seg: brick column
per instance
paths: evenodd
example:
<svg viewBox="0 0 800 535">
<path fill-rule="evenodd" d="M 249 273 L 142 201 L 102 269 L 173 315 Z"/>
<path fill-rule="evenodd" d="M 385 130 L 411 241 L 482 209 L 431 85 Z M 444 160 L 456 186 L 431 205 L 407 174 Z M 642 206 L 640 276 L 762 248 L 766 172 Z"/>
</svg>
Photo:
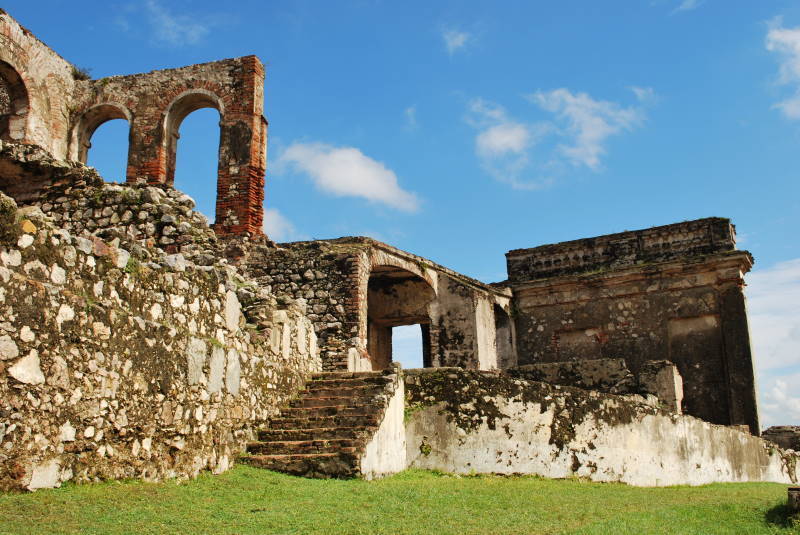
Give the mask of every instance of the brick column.
<svg viewBox="0 0 800 535">
<path fill-rule="evenodd" d="M 266 121 L 263 117 L 263 96 L 264 68 L 256 56 L 242 57 L 243 79 L 242 98 L 232 101 L 221 122 L 218 175 L 215 231 L 220 235 L 262 234 L 265 171 L 266 163 Z"/>
</svg>

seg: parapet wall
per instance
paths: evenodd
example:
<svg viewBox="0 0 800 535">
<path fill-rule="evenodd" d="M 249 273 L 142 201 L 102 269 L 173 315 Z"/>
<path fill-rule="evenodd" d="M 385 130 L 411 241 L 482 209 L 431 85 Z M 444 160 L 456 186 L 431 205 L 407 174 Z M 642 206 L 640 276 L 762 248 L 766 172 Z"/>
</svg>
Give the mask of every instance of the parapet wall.
<svg viewBox="0 0 800 535">
<path fill-rule="evenodd" d="M 677 260 L 684 260 L 688 257 L 722 253 L 735 250 L 735 229 L 727 218 L 706 218 L 697 220 L 589 238 L 530 248 L 509 251 L 506 255 L 509 281 L 521 282 L 550 277 L 624 268 L 639 265 Z"/>
<path fill-rule="evenodd" d="M 406 438 L 408 466 L 457 473 L 534 474 L 550 478 L 583 477 L 596 481 L 619 482 L 640 486 L 696 485 L 718 482 L 770 481 L 796 484 L 800 476 L 797 453 L 782 450 L 759 438 L 734 428 L 711 424 L 690 416 L 673 414 L 620 396 L 512 378 L 506 374 L 448 368 L 435 370 L 406 370 L 405 375 L 406 399 Z"/>
<path fill-rule="evenodd" d="M 302 310 L 288 304 L 280 311 L 272 297 L 221 263 L 201 267 L 152 248 L 146 257 L 138 257 L 136 248 L 121 242 L 74 236 L 63 230 L 54 230 L 37 209 L 17 211 L 9 197 L 0 197 L 0 380 L 0 489 L 45 488 L 69 479 L 193 477 L 201 470 L 225 471 L 244 448 L 253 428 L 261 425 L 303 386 L 310 373 L 321 369 L 314 333 Z"/>
</svg>

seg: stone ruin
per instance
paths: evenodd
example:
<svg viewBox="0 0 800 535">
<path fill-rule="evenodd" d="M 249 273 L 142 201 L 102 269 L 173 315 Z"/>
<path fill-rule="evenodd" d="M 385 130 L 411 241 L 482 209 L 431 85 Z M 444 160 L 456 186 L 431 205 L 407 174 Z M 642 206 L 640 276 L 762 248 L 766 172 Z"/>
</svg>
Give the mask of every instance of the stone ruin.
<svg viewBox="0 0 800 535">
<path fill-rule="evenodd" d="M 641 485 L 698 484 L 717 481 L 798 481 L 796 445 L 772 437 L 781 447 L 761 439 L 743 286 L 753 258 L 735 247 L 735 229 L 728 219 L 712 218 L 508 252 L 508 280 L 489 285 L 374 239 L 358 237 L 276 244 L 262 234 L 267 122 L 263 115 L 264 66 L 252 56 L 133 75 L 89 79 L 0 10 L 0 397 L 0 490 L 54 487 L 66 480 L 192 477 L 202 470 L 222 472 L 238 461 L 301 475 L 327 477 L 379 477 L 412 466 L 456 472 L 532 473 L 550 477 L 576 476 Z M 191 198 L 172 188 L 180 124 L 189 113 L 205 106 L 221 114 L 216 220 L 212 226 L 195 209 Z M 131 124 L 126 183 L 109 184 L 85 164 L 93 132 L 104 122 L 121 117 Z M 420 325 L 424 369 L 403 371 L 392 359 L 392 327 Z"/>
</svg>

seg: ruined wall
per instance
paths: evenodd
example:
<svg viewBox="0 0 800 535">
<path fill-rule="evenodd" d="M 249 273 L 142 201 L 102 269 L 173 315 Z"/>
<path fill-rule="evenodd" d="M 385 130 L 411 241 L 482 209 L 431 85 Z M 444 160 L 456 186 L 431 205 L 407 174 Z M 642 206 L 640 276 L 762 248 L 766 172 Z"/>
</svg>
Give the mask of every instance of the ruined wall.
<svg viewBox="0 0 800 535">
<path fill-rule="evenodd" d="M 263 285 L 269 286 L 275 295 L 305 300 L 318 337 L 325 370 L 366 370 L 384 368 L 386 363 L 369 355 L 370 309 L 370 281 L 376 278 L 395 278 L 403 283 L 414 282 L 416 289 L 391 288 L 397 303 L 379 305 L 377 313 L 386 325 L 423 324 L 427 336 L 425 346 L 431 366 L 458 366 L 489 369 L 498 367 L 495 315 L 496 309 L 509 310 L 511 296 L 506 290 L 488 286 L 416 256 L 368 238 L 347 238 L 280 244 L 278 248 L 256 245 L 241 251 L 239 262 L 249 275 Z M 430 300 L 425 319 L 418 310 L 422 302 L 414 292 L 425 293 L 424 300 Z M 514 350 L 511 342 L 502 347 L 507 354 Z M 406 306 L 399 302 L 404 299 L 411 303 Z"/>
<path fill-rule="evenodd" d="M 85 162 L 92 134 L 104 122 L 114 119 L 126 119 L 130 124 L 130 144 L 128 151 L 127 181 L 132 182 L 141 180 L 151 184 L 173 184 L 180 125 L 186 116 L 200 108 L 214 108 L 220 113 L 220 139 L 217 181 L 216 231 L 221 234 L 243 234 L 260 235 L 263 221 L 264 179 L 266 162 L 267 123 L 263 117 L 264 67 L 256 56 L 242 57 L 140 74 L 107 77 L 99 80 L 85 80 L 77 83 L 71 120 L 69 159 Z"/>
<path fill-rule="evenodd" d="M 0 140 L 38 145 L 57 159 L 85 163 L 94 131 L 108 120 L 123 119 L 130 124 L 127 181 L 173 185 L 180 126 L 187 115 L 200 108 L 214 108 L 220 113 L 220 141 L 217 180 L 216 229 L 221 235 L 262 235 L 267 123 L 263 115 L 264 67 L 256 56 L 249 56 L 139 74 L 92 79 L 59 56 L 0 9 Z M 37 191 L 34 183 L 29 185 L 28 194 Z"/>
<path fill-rule="evenodd" d="M 781 450 L 761 439 L 730 427 L 716 425 L 688 416 L 674 415 L 620 396 L 511 378 L 507 374 L 451 369 L 406 371 L 406 441 L 409 467 L 460 473 L 534 474 L 554 478 L 577 476 L 597 481 L 617 481 L 640 486 L 659 486 L 681 484 L 697 485 L 715 482 L 770 481 L 795 484 L 800 474 L 797 454 Z"/>
<path fill-rule="evenodd" d="M 734 230 L 727 219 L 711 218 L 650 229 L 508 252 L 509 284 L 514 291 L 519 363 L 567 361 L 581 359 L 622 358 L 637 377 L 646 360 L 669 360 L 677 365 L 684 382 L 685 412 L 719 424 L 748 424 L 753 433 L 759 433 L 753 367 L 742 287 L 744 275 L 753 263 L 748 252 L 735 250 Z"/>
<path fill-rule="evenodd" d="M 0 139 L 13 142 L 37 144 L 62 160 L 66 157 L 69 128 L 69 118 L 73 92 L 78 74 L 74 66 L 59 56 L 0 8 L 0 85 L 9 96 L 9 103 L 4 112 L 0 109 Z"/>
<path fill-rule="evenodd" d="M 66 479 L 191 477 L 201 470 L 225 471 L 242 450 L 253 427 L 262 424 L 303 385 L 309 374 L 321 368 L 312 327 L 294 304 L 278 311 L 275 300 L 223 264 L 199 267 L 189 262 L 171 263 L 166 254 L 156 247 L 139 259 L 134 248 L 125 249 L 96 238 L 76 237 L 63 230 L 56 230 L 34 210 L 17 211 L 8 197 L 1 196 L 0 239 L 0 399 L 0 485 L 3 489 L 50 487 Z M 243 315 L 240 298 L 250 305 Z"/>
</svg>

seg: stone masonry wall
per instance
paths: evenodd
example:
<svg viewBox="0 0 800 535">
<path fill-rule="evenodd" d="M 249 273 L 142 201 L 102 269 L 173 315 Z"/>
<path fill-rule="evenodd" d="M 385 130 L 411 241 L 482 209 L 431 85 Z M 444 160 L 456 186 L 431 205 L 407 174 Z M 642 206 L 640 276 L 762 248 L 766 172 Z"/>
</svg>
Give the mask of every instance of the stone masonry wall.
<svg viewBox="0 0 800 535">
<path fill-rule="evenodd" d="M 503 373 L 444 368 L 435 370 L 406 370 L 405 375 L 406 397 L 406 438 L 408 466 L 459 473 L 535 474 L 553 478 L 576 476 L 598 481 L 617 481 L 639 486 L 696 485 L 719 482 L 769 481 L 796 484 L 800 475 L 799 454 L 779 449 L 766 441 L 731 427 L 714 425 L 689 416 L 672 414 L 619 396 L 513 378 Z"/>
<path fill-rule="evenodd" d="M 250 248 L 240 262 L 248 275 L 281 299 L 297 300 L 305 303 L 309 320 L 313 323 L 319 346 L 324 371 L 348 370 L 347 349 L 358 347 L 357 339 L 359 334 L 359 307 L 356 299 L 359 267 L 358 259 L 349 251 L 324 242 L 301 242 L 296 244 L 282 244 L 278 248 L 257 245 Z"/>
<path fill-rule="evenodd" d="M 166 253 L 154 247 L 146 258 L 138 258 L 133 247 L 115 246 L 96 237 L 80 237 L 56 228 L 34 210 L 16 210 L 8 196 L 0 196 L 0 394 L 0 489 L 49 487 L 67 479 L 192 477 L 202 470 L 225 471 L 244 447 L 253 427 L 259 426 L 302 387 L 309 374 L 321 368 L 312 327 L 300 309 L 287 302 L 281 311 L 273 298 L 223 264 L 208 266 L 169 262 Z"/>
</svg>

